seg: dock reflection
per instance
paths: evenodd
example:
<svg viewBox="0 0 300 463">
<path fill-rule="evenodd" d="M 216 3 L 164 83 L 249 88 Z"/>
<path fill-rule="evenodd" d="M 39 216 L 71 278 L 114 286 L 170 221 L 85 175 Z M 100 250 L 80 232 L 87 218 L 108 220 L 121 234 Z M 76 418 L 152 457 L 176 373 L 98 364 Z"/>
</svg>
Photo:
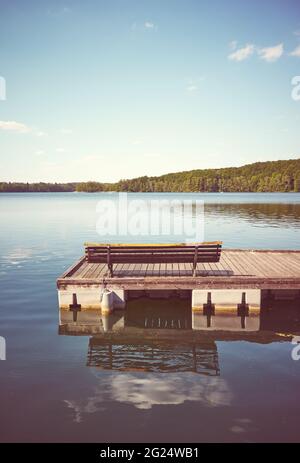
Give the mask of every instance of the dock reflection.
<svg viewBox="0 0 300 463">
<path fill-rule="evenodd" d="M 209 376 L 218 376 L 220 372 L 218 361 L 217 346 L 213 340 L 209 341 L 190 343 L 181 340 L 177 343 L 166 340 L 144 340 L 130 337 L 117 340 L 113 342 L 95 336 L 90 339 L 88 353 L 87 366 L 93 366 L 98 368 L 125 371 L 166 373 L 183 372 L 189 371 Z"/>
<path fill-rule="evenodd" d="M 206 314 L 192 312 L 188 300 L 157 300 L 141 299 L 130 301 L 126 310 L 103 315 L 97 310 L 78 312 L 75 322 L 71 311 L 60 310 L 59 333 L 67 335 L 90 335 L 87 351 L 87 366 L 105 370 L 164 373 L 189 372 L 210 376 L 220 376 L 220 370 L 217 347 L 217 341 L 247 341 L 261 343 L 290 340 L 292 334 L 300 333 L 300 309 L 299 298 L 269 297 L 265 295 L 262 302 L 261 309 L 252 311 L 241 322 L 242 316 L 232 309 L 218 309 L 210 316 L 213 320 L 208 323 Z"/>
</svg>

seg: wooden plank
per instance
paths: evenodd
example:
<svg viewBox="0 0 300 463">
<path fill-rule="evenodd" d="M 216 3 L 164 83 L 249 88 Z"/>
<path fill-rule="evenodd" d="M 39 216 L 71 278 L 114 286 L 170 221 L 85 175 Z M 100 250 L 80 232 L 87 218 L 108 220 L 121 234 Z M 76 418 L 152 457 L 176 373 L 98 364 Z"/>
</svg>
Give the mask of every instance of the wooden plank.
<svg viewBox="0 0 300 463">
<path fill-rule="evenodd" d="M 89 264 L 87 273 L 85 275 L 86 278 L 95 278 L 95 274 L 98 268 L 98 264 Z"/>
<path fill-rule="evenodd" d="M 186 263 L 184 264 L 185 268 L 185 275 L 189 275 L 192 276 L 193 269 L 192 268 L 192 264 Z M 202 265 L 201 263 L 200 265 Z"/>
<path fill-rule="evenodd" d="M 172 262 L 172 272 L 173 276 L 179 276 L 179 264 L 174 262 L 173 264 Z"/>
<path fill-rule="evenodd" d="M 226 265 L 234 274 L 235 275 L 241 275 L 241 273 L 240 269 L 236 266 L 235 261 L 230 254 L 231 253 L 223 253 L 223 260 Z"/>
<path fill-rule="evenodd" d="M 232 253 L 231 258 L 234 259 L 235 264 L 239 269 L 242 275 L 249 275 L 250 271 L 249 268 L 248 261 L 243 261 L 241 258 L 242 253 L 238 252 L 239 253 Z"/>
<path fill-rule="evenodd" d="M 147 273 L 147 277 L 149 276 L 153 276 L 154 264 L 155 263 L 149 263 L 148 266 Z"/>
<path fill-rule="evenodd" d="M 240 258 L 240 253 L 230 253 L 230 255 L 228 256 L 230 260 L 239 271 L 240 276 L 241 275 L 245 275 L 245 276 L 249 275 L 249 269 L 247 265 L 241 263 Z"/>
<path fill-rule="evenodd" d="M 263 255 L 263 256 L 260 254 L 256 254 L 255 257 L 255 261 L 256 265 L 259 265 L 266 277 L 270 277 L 278 275 L 278 276 L 282 274 L 283 273 L 278 272 L 276 267 L 274 267 L 274 263 L 271 262 L 268 258 L 267 254 Z"/>
<path fill-rule="evenodd" d="M 258 257 L 260 255 L 255 252 L 252 252 L 247 255 L 247 260 L 251 262 L 254 267 L 254 268 L 258 269 L 256 271 L 256 275 L 259 276 L 263 276 L 261 277 L 267 278 L 269 274 L 269 271 L 264 262 L 262 263 Z"/>
<path fill-rule="evenodd" d="M 261 266 L 255 255 L 250 253 L 246 254 L 246 255 L 241 252 L 236 252 L 238 253 L 232 253 L 233 258 L 235 262 L 240 268 L 244 269 L 242 274 L 250 276 L 253 275 L 267 276 L 267 273 L 263 266 Z"/>
<path fill-rule="evenodd" d="M 121 272 L 121 276 L 124 277 L 129 276 L 131 272 L 131 264 L 123 264 Z"/>
<path fill-rule="evenodd" d="M 264 266 L 260 265 L 260 263 L 256 258 L 254 254 L 250 252 L 246 254 L 241 252 L 233 253 L 235 261 L 239 263 L 237 264 L 244 270 L 243 274 L 246 275 L 251 276 L 263 276 L 261 277 L 267 276 L 268 272 L 266 270 Z"/>
<path fill-rule="evenodd" d="M 283 255 L 279 255 L 275 256 L 270 254 L 269 256 L 268 254 L 268 260 L 271 261 L 271 265 L 273 262 L 274 268 L 278 269 L 278 273 L 283 274 L 294 276 L 297 276 L 298 270 L 297 272 L 297 268 L 295 268 L 294 263 L 290 260 L 292 259 L 286 259 Z"/>
<path fill-rule="evenodd" d="M 126 268 L 125 270 L 126 274 L 126 276 L 133 276 L 134 274 L 134 272 L 136 264 L 125 264 Z"/>
<path fill-rule="evenodd" d="M 297 266 L 300 272 L 300 252 L 299 254 L 295 253 L 293 253 L 289 255 L 289 261 L 292 260 Z"/>
<path fill-rule="evenodd" d="M 299 264 L 300 264 L 300 251 L 299 253 L 295 252 L 292 252 L 288 255 L 293 259 Z"/>
<path fill-rule="evenodd" d="M 148 264 L 141 264 L 141 272 L 140 270 L 141 276 L 145 277 L 147 273 Z"/>
<path fill-rule="evenodd" d="M 84 279 L 87 278 L 88 278 L 88 276 L 91 270 L 91 266 L 94 264 L 88 263 L 84 270 L 81 273 L 80 278 Z"/>
<path fill-rule="evenodd" d="M 198 263 L 197 266 L 197 275 L 202 276 L 202 275 L 206 275 L 207 274 L 207 270 L 205 269 L 205 265 L 202 263 Z M 192 276 L 193 272 L 192 264 L 188 264 L 186 265 L 190 265 L 190 270 L 189 275 Z"/>
<path fill-rule="evenodd" d="M 173 271 L 173 267 L 172 264 L 168 263 L 166 265 L 166 275 L 172 275 Z"/>
<path fill-rule="evenodd" d="M 297 274 L 300 270 L 300 254 L 290 254 L 287 256 L 284 254 L 280 253 L 280 259 L 284 261 L 288 266 L 292 266 L 297 272 Z"/>
<path fill-rule="evenodd" d="M 85 262 L 85 256 L 82 256 L 82 257 L 68 268 L 61 276 L 61 278 L 62 278 L 73 275 L 76 272 L 80 269 Z"/>
<path fill-rule="evenodd" d="M 160 266 L 160 276 L 165 277 L 166 275 L 166 265 L 165 263 L 161 263 Z"/>
<path fill-rule="evenodd" d="M 153 274 L 154 275 L 159 275 L 159 271 L 160 265 L 159 263 L 155 264 L 154 263 Z"/>
<path fill-rule="evenodd" d="M 218 263 L 208 263 L 212 275 L 218 275 L 219 270 Z"/>
<path fill-rule="evenodd" d="M 221 258 L 217 265 L 218 265 L 219 270 L 220 274 L 221 275 L 225 276 L 229 276 L 231 272 L 231 269 L 228 269 L 228 267 L 226 267 L 225 263 L 222 259 L 222 255 Z"/>
<path fill-rule="evenodd" d="M 239 257 L 241 264 L 246 269 L 247 269 L 249 275 L 253 276 L 257 275 L 258 276 L 264 276 L 264 274 L 258 266 L 253 263 L 253 257 L 251 260 L 251 256 L 250 253 L 246 255 L 246 254 L 241 252 L 240 254 L 239 252 Z"/>
<path fill-rule="evenodd" d="M 120 276 L 122 275 L 122 270 L 124 266 L 124 264 L 114 264 L 113 267 L 113 271 L 114 275 L 119 275 L 117 276 L 121 275 Z"/>
<path fill-rule="evenodd" d="M 80 277 L 80 276 L 85 268 L 86 269 L 88 265 L 89 265 L 87 261 L 84 260 L 81 266 L 77 268 L 77 269 L 74 273 L 70 272 L 72 273 L 64 272 L 67 273 L 65 276 L 70 277 L 70 276 L 75 277 Z"/>
<path fill-rule="evenodd" d="M 98 264 L 98 270 L 96 274 L 96 278 L 100 278 L 100 277 L 105 275 L 106 274 L 108 269 L 106 264 Z"/>
<path fill-rule="evenodd" d="M 135 263 L 134 265 L 133 263 L 134 267 L 132 271 L 132 275 L 137 276 L 135 277 L 139 277 L 140 273 L 141 265 L 143 264 L 139 263 Z"/>
<path fill-rule="evenodd" d="M 281 274 L 290 273 L 290 269 L 289 266 L 286 261 L 281 261 L 280 255 L 277 254 L 274 258 L 270 253 L 269 255 L 263 256 L 263 258 L 270 266 L 272 268 L 273 274 L 277 273 Z"/>
</svg>

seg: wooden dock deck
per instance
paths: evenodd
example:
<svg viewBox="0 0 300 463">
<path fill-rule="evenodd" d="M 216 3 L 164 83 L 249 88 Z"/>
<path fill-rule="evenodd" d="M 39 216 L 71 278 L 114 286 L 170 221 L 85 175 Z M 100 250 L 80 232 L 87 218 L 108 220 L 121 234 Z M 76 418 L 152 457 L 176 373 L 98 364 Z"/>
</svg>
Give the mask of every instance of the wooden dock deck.
<svg viewBox="0 0 300 463">
<path fill-rule="evenodd" d="M 300 250 L 255 250 L 223 249 L 219 263 L 197 263 L 197 276 L 193 277 L 192 264 L 178 264 L 174 263 L 166 264 L 115 264 L 114 269 L 114 277 L 110 277 L 106 264 L 90 263 L 83 257 L 65 272 L 57 281 L 57 289 L 66 289 L 70 286 L 77 286 L 86 287 L 95 285 L 106 286 L 127 290 L 176 289 L 180 290 L 191 289 L 237 289 L 242 288 L 265 289 L 300 289 Z"/>
</svg>

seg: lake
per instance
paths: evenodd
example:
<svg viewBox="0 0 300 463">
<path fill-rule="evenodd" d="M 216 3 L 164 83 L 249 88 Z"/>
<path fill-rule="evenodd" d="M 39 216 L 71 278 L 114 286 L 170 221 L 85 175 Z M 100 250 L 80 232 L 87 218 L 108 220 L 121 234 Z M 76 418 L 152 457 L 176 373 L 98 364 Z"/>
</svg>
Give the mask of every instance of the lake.
<svg viewBox="0 0 300 463">
<path fill-rule="evenodd" d="M 81 336 L 62 333 L 59 329 L 59 314 L 57 301 L 56 278 L 82 254 L 84 241 L 100 241 L 96 228 L 96 205 L 100 199 L 116 200 L 117 194 L 54 193 L 12 194 L 0 194 L 0 290 L 1 294 L 0 335 L 6 339 L 6 361 L 0 361 L 0 408 L 1 412 L 0 441 L 7 442 L 221 442 L 299 441 L 300 433 L 298 426 L 299 408 L 300 362 L 292 359 L 293 344 L 283 334 L 300 334 L 300 302 L 280 301 L 270 314 L 261 314 L 259 333 L 231 334 L 220 332 L 191 335 L 190 311 L 184 301 L 136 300 L 128 308 L 124 321 L 129 328 L 130 338 L 114 335 L 114 341 L 108 345 L 102 343 L 91 332 Z M 300 194 L 296 193 L 210 194 L 131 194 L 131 198 L 186 198 L 203 200 L 205 209 L 204 237 L 207 241 L 222 240 L 228 248 L 300 249 Z M 140 330 L 145 328 L 145 317 L 151 321 L 156 337 L 154 342 L 151 334 L 144 340 Z M 167 329 L 159 340 L 159 326 L 155 324 L 161 316 Z M 173 319 L 180 320 L 180 324 L 173 324 Z M 101 323 L 96 317 L 92 324 Z"/>
</svg>

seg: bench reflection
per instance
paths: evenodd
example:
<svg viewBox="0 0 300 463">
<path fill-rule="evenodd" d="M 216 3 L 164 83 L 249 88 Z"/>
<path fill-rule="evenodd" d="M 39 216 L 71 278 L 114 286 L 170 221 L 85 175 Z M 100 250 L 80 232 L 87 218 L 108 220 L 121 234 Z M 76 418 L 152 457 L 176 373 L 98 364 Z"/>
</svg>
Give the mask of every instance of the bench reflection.
<svg viewBox="0 0 300 463">
<path fill-rule="evenodd" d="M 116 311 L 110 314 L 102 315 L 100 311 L 94 310 L 78 312 L 75 322 L 72 311 L 60 310 L 59 335 L 90 335 L 87 357 L 87 366 L 108 370 L 163 373 L 192 372 L 209 376 L 219 376 L 220 372 L 217 347 L 217 341 L 246 341 L 260 343 L 291 340 L 292 334 L 300 333 L 300 309 L 299 298 L 284 298 L 284 293 L 270 294 L 266 293 L 262 301 L 261 308 L 253 310 L 245 317 L 232 308 L 217 309 L 211 314 L 204 312 L 192 312 L 187 300 L 170 301 L 154 300 L 136 300 L 129 303 L 125 311 Z"/>
</svg>

